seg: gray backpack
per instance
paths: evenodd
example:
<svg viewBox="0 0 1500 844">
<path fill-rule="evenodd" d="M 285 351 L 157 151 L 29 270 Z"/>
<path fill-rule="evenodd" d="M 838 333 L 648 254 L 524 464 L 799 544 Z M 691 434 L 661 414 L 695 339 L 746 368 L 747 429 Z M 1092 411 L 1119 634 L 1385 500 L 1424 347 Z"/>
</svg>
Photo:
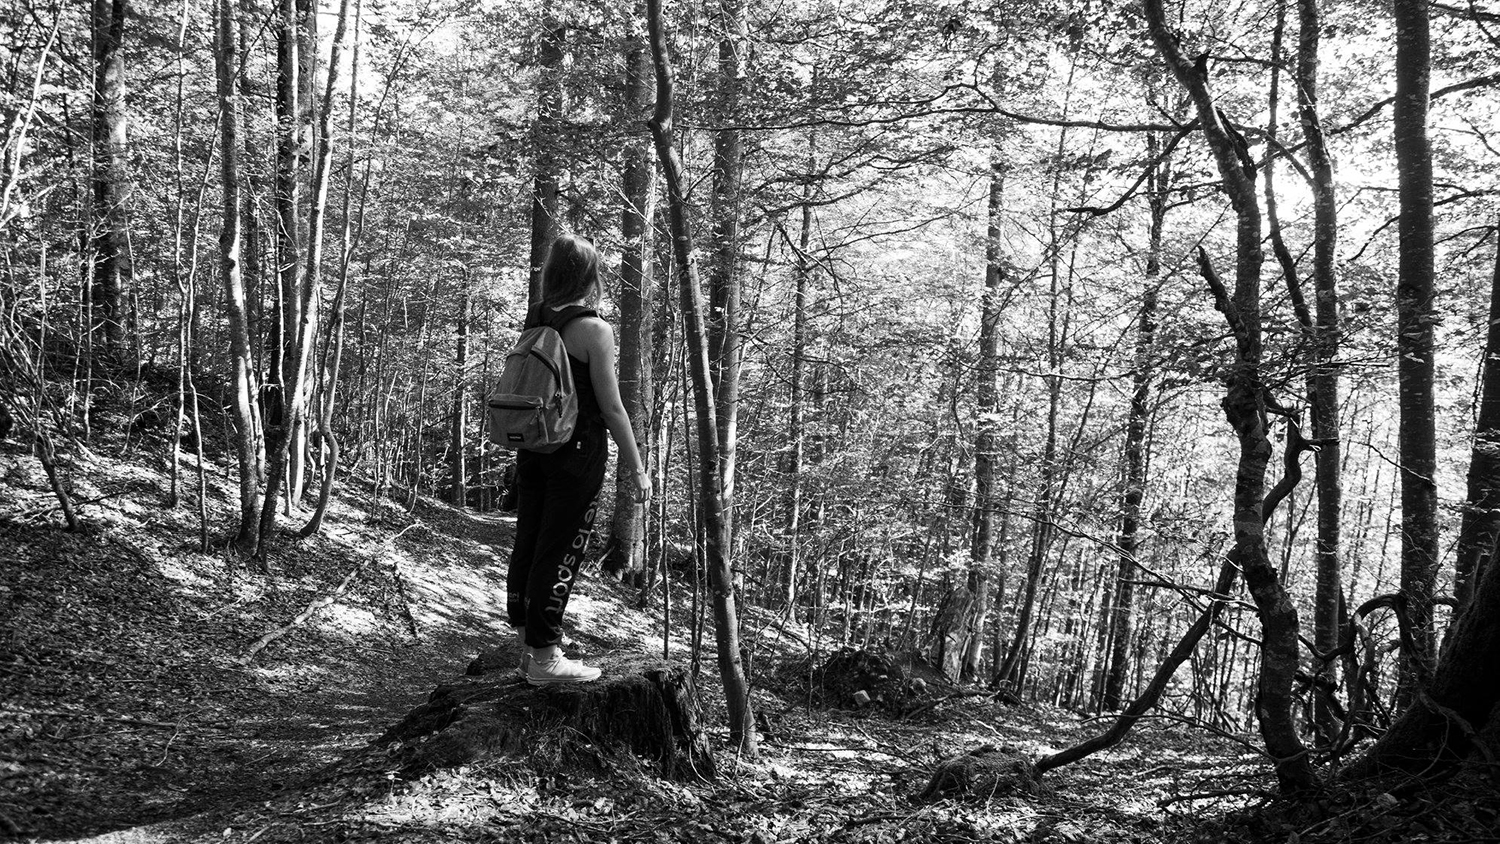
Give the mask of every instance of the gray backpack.
<svg viewBox="0 0 1500 844">
<path fill-rule="evenodd" d="M 564 325 L 577 317 L 597 315 L 592 309 L 576 306 L 553 312 L 542 304 L 528 314 L 526 325 L 518 341 L 508 354 L 501 374 L 487 394 L 486 401 L 490 442 L 504 448 L 545 453 L 555 451 L 571 440 L 577 423 L 579 405 L 567 352 L 560 333 Z"/>
</svg>

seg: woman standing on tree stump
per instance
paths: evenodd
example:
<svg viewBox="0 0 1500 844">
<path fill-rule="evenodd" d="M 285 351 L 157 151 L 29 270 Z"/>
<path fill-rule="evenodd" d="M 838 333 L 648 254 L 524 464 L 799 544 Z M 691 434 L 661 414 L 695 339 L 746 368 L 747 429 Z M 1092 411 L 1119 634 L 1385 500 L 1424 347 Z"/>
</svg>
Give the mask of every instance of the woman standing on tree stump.
<svg viewBox="0 0 1500 844">
<path fill-rule="evenodd" d="M 594 310 L 602 293 L 598 253 L 587 240 L 566 234 L 554 240 L 542 271 L 542 301 L 528 312 L 525 328 L 549 324 L 561 334 L 566 349 L 578 400 L 578 421 L 571 441 L 550 453 L 519 451 L 517 458 L 517 531 L 507 577 L 507 615 L 523 639 L 522 674 L 531 685 L 588 682 L 599 678 L 601 670 L 563 656 L 561 648 L 563 614 L 591 534 L 607 459 L 606 428 L 618 447 L 620 465 L 633 471 L 638 500 L 649 498 L 652 484 L 637 448 L 631 423 L 620 397 L 616 373 L 614 331 Z"/>
</svg>

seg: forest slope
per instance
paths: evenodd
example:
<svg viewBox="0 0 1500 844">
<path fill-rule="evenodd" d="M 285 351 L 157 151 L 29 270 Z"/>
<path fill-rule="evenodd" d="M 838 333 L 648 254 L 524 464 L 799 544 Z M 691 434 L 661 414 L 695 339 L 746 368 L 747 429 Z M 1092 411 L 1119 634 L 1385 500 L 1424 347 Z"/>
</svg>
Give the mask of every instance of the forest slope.
<svg viewBox="0 0 1500 844">
<path fill-rule="evenodd" d="M 727 758 L 721 705 L 709 669 L 698 680 L 724 774 L 718 782 L 686 784 L 657 780 L 645 768 L 544 758 L 498 758 L 402 782 L 388 753 L 367 744 L 482 648 L 509 646 L 497 598 L 511 526 L 508 518 L 472 515 L 421 499 L 413 512 L 354 488 L 335 504 L 324 535 L 276 550 L 272 576 L 252 574 L 230 556 L 198 553 L 194 513 L 160 508 L 167 481 L 159 467 L 97 453 L 68 474 L 87 529 L 78 535 L 61 530 L 37 461 L 8 442 L 0 453 L 6 492 L 0 529 L 0 675 L 0 815 L 7 833 L 29 840 L 174 841 L 527 840 L 714 841 L 1159 841 L 1193 835 L 1200 810 L 1242 803 L 1269 784 L 1264 763 L 1227 740 L 1155 721 L 1130 745 L 1049 777 L 1042 792 L 968 802 L 915 800 L 937 761 L 990 743 L 1034 754 L 1069 743 L 1093 728 L 1069 712 L 999 705 L 989 696 L 953 697 L 934 687 L 929 704 L 910 716 L 820 708 L 797 670 L 816 661 L 768 633 L 770 618 L 747 623 L 766 740 L 762 760 L 752 766 Z M 661 650 L 661 618 L 634 610 L 635 593 L 589 571 L 571 609 L 575 641 L 593 653 Z M 224 529 L 233 492 L 222 473 L 211 468 L 212 524 Z M 256 641 L 328 595 L 337 598 L 245 660 Z M 690 630 L 691 600 L 679 595 L 673 630 Z M 691 660 L 689 645 L 674 638 L 673 659 Z"/>
</svg>

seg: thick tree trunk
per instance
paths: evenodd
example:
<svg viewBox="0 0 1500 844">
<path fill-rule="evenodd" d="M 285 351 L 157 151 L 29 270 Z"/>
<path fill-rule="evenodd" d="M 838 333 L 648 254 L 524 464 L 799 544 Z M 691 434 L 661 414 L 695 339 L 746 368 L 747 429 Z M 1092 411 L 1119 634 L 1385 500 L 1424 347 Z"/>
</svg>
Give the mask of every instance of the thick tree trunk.
<svg viewBox="0 0 1500 844">
<path fill-rule="evenodd" d="M 220 233 L 220 273 L 225 288 L 235 417 L 238 433 L 235 444 L 239 475 L 240 522 L 234 543 L 241 552 L 253 558 L 259 551 L 258 513 L 261 501 L 260 456 L 264 447 L 256 400 L 257 388 L 246 315 L 246 293 L 241 271 L 240 146 L 237 136 L 240 126 L 237 88 L 235 0 L 218 0 L 216 7 L 216 71 L 221 133 L 220 156 L 223 205 L 223 218 Z"/>
<path fill-rule="evenodd" d="M 1411 705 L 1365 755 L 1350 765 L 1343 775 L 1356 779 L 1392 771 L 1423 777 L 1439 777 L 1476 750 L 1478 740 L 1500 715 L 1500 671 L 1495 671 L 1495 655 L 1500 652 L 1500 565 L 1487 564 L 1476 581 L 1469 609 L 1456 619 L 1430 684 L 1418 692 Z"/>
<path fill-rule="evenodd" d="M 719 669 L 724 688 L 730 728 L 730 741 L 748 760 L 757 758 L 757 736 L 741 652 L 736 600 L 728 550 L 727 502 L 723 498 L 715 398 L 710 377 L 710 367 L 702 301 L 694 260 L 681 163 L 673 143 L 673 76 L 659 0 L 647 0 L 647 15 L 657 90 L 656 107 L 650 123 L 667 188 L 674 253 L 680 283 L 684 336 L 692 373 L 699 452 L 699 504 L 707 565 L 711 583 Z"/>
<path fill-rule="evenodd" d="M 1393 13 L 1396 29 L 1396 92 L 1393 116 L 1394 146 L 1399 178 L 1399 275 L 1396 294 L 1399 397 L 1399 458 L 1401 470 L 1401 590 L 1412 627 L 1411 650 L 1403 649 L 1397 702 L 1409 706 L 1432 667 L 1436 640 L 1433 619 L 1433 601 L 1438 568 L 1438 502 L 1434 475 L 1436 467 L 1435 422 L 1434 260 L 1432 156 L 1426 128 L 1429 95 L 1430 44 L 1427 0 L 1394 0 Z"/>
<path fill-rule="evenodd" d="M 1497 244 L 1493 273 L 1475 434 L 1467 480 L 1467 495 L 1458 542 L 1454 591 L 1457 613 L 1465 612 L 1473 602 L 1475 584 L 1485 568 L 1493 565 L 1492 553 L 1500 528 L 1500 244 Z"/>
<path fill-rule="evenodd" d="M 127 0 L 93 0 L 92 15 L 94 74 L 92 129 L 93 159 L 90 249 L 92 253 L 93 271 L 88 292 L 93 321 L 90 331 L 100 334 L 106 353 L 116 357 L 124 351 L 125 288 L 132 272 L 128 241 L 128 218 L 131 183 L 128 158 L 125 66 L 123 44 Z"/>
<path fill-rule="evenodd" d="M 541 271 L 551 244 L 560 232 L 558 213 L 559 167 L 555 147 L 562 118 L 565 98 L 562 86 L 562 69 L 567 28 L 559 21 L 550 17 L 544 20 L 537 59 L 539 68 L 537 113 L 532 125 L 532 147 L 535 153 L 531 210 L 530 269 L 528 292 L 528 307 L 541 302 Z"/>
<path fill-rule="evenodd" d="M 620 344 L 618 362 L 621 399 L 632 422 L 645 466 L 652 466 L 654 428 L 651 424 L 654 403 L 652 352 L 653 323 L 649 261 L 654 172 L 648 138 L 631 136 L 623 152 L 621 196 L 621 229 L 623 242 L 619 289 Z M 635 481 L 625 472 L 617 473 L 609 546 L 601 566 L 608 572 L 641 581 L 645 568 L 645 517 L 647 504 L 637 502 Z M 637 3 L 636 16 L 630 21 L 631 33 L 627 44 L 623 109 L 632 120 L 648 115 L 650 107 L 650 61 L 644 28 L 643 4 Z"/>
<path fill-rule="evenodd" d="M 1261 619 L 1262 631 L 1260 670 L 1255 707 L 1263 740 L 1273 760 L 1282 791 L 1292 793 L 1307 791 L 1316 785 L 1312 769 L 1292 717 L 1294 679 L 1300 658 L 1297 612 L 1269 559 L 1264 532 L 1264 478 L 1271 450 L 1266 423 L 1266 389 L 1261 376 L 1262 354 L 1260 280 L 1262 262 L 1260 209 L 1244 140 L 1226 121 L 1208 88 L 1208 71 L 1183 57 L 1177 36 L 1168 29 L 1161 0 L 1146 0 L 1145 11 L 1152 40 L 1169 69 L 1190 96 L 1237 218 L 1236 273 L 1232 294 L 1220 283 L 1204 250 L 1199 251 L 1200 268 L 1236 340 L 1236 359 L 1223 407 L 1239 443 L 1239 458 L 1234 497 L 1234 556 L 1241 565 Z"/>
</svg>

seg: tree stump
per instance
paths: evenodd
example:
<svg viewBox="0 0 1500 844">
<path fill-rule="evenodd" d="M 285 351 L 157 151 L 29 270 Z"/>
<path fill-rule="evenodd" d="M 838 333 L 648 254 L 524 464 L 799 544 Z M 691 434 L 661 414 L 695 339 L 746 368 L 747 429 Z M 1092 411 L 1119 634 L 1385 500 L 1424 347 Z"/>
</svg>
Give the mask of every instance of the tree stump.
<svg viewBox="0 0 1500 844">
<path fill-rule="evenodd" d="M 626 752 L 656 765 L 662 776 L 675 779 L 706 779 L 715 776 L 715 762 L 700 723 L 700 705 L 696 689 L 686 669 L 631 656 L 612 660 L 603 678 L 591 683 L 532 687 L 515 672 L 515 662 L 496 653 L 483 654 L 470 664 L 467 675 L 438 686 L 428 698 L 372 743 L 382 746 L 396 745 L 403 775 L 412 776 L 501 756 L 520 756 L 539 763 L 543 756 L 574 762 Z"/>
<path fill-rule="evenodd" d="M 926 787 L 917 799 L 930 800 L 945 797 L 954 797 L 984 800 L 1015 793 L 1036 794 L 1039 789 L 1039 782 L 1031 760 L 1013 748 L 985 745 L 970 753 L 944 760 L 938 764 Z"/>
</svg>

